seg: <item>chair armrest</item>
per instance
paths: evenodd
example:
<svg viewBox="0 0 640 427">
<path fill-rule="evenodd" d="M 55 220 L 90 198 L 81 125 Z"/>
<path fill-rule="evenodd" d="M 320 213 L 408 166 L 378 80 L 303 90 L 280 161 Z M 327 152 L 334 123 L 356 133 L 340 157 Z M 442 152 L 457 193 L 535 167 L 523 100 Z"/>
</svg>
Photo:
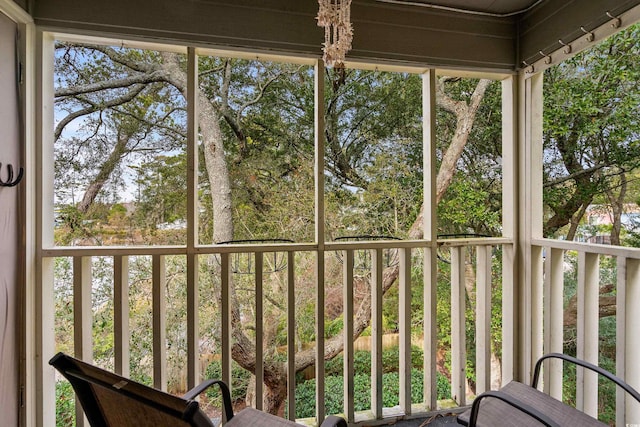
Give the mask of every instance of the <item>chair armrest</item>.
<svg viewBox="0 0 640 427">
<path fill-rule="evenodd" d="M 333 416 L 328 416 L 322 423 L 319 427 L 347 427 L 347 423 L 346 422 L 343 418 L 338 416 L 332 415 Z"/>
<path fill-rule="evenodd" d="M 231 400 L 230 392 L 228 387 L 224 381 L 215 379 L 210 379 L 203 382 L 197 386 L 193 388 L 183 395 L 184 399 L 192 400 L 207 389 L 213 385 L 217 384 L 220 388 L 223 400 L 223 408 L 226 419 L 228 422 L 234 416 L 233 411 Z"/>
<path fill-rule="evenodd" d="M 472 405 L 472 407 L 468 427 L 474 427 L 476 426 L 480 408 L 480 402 L 485 399 L 490 398 L 498 399 L 506 403 L 521 412 L 525 413 L 548 427 L 559 427 L 561 426 L 549 418 L 549 417 L 530 406 L 519 401 L 508 394 L 498 391 L 487 391 L 476 397 Z M 509 416 L 506 413 L 505 416 Z"/>
<path fill-rule="evenodd" d="M 550 353 L 543 356 L 536 362 L 532 382 L 532 387 L 537 388 L 542 362 L 547 359 L 554 358 L 561 359 L 582 367 L 586 368 L 603 376 L 616 384 L 624 390 L 640 403 L 640 393 L 620 378 L 598 366 L 583 360 L 567 355 L 560 353 Z"/>
</svg>

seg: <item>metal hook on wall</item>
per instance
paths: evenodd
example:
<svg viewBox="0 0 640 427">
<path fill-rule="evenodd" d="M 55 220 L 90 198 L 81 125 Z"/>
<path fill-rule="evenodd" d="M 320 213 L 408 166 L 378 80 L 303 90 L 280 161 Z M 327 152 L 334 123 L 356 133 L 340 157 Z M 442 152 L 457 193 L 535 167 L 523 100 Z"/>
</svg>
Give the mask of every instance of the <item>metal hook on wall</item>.
<svg viewBox="0 0 640 427">
<path fill-rule="evenodd" d="M 613 16 L 608 10 L 606 13 L 607 17 L 611 18 L 612 19 L 611 26 L 613 28 L 620 28 L 621 24 L 621 18 L 619 17 Z"/>
<path fill-rule="evenodd" d="M 545 58 L 544 60 L 545 64 L 550 64 L 552 63 L 552 59 L 551 55 L 545 54 L 541 49 L 539 52 L 541 56 Z"/>
<path fill-rule="evenodd" d="M 593 32 L 592 31 L 588 31 L 583 27 L 585 26 L 581 26 L 580 28 L 582 32 L 586 35 L 586 40 L 589 42 L 593 42 L 595 38 L 595 36 Z"/>
<path fill-rule="evenodd" d="M 560 45 L 562 45 L 564 48 L 563 52 L 566 54 L 568 54 L 572 52 L 572 46 L 569 44 L 564 43 L 562 39 L 559 39 L 558 41 Z"/>
<path fill-rule="evenodd" d="M 8 174 L 7 181 L 3 181 L 0 173 L 0 187 L 12 187 L 17 185 L 21 181 L 23 177 L 24 170 L 21 166 L 18 173 L 18 175 L 14 181 L 13 177 L 13 167 L 11 164 L 7 164 L 7 170 Z M 2 166 L 2 163 L 0 163 L 0 171 Z"/>
</svg>

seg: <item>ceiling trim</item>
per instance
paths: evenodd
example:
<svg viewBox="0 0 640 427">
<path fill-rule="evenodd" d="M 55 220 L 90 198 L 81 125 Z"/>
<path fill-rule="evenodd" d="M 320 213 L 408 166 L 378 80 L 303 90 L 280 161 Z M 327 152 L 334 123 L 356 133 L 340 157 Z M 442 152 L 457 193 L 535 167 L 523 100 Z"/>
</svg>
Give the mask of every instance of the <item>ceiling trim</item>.
<svg viewBox="0 0 640 427">
<path fill-rule="evenodd" d="M 353 0 L 351 13 L 354 29 L 353 47 L 345 60 L 363 63 L 424 68 L 444 68 L 485 72 L 512 73 L 538 61 L 547 59 L 550 52 L 555 52 L 565 44 L 574 43 L 587 33 L 611 21 L 607 13 L 616 17 L 640 4 L 640 0 L 531 0 L 533 7 L 519 15 L 504 17 L 411 5 L 402 0 Z M 317 2 L 312 0 L 299 1 L 281 0 L 90 0 L 34 0 L 32 13 L 35 24 L 45 31 L 82 33 L 103 37 L 142 40 L 230 51 L 248 52 L 313 59 L 322 57 L 323 30 L 316 25 Z M 469 4 L 474 0 L 433 0 L 427 4 Z"/>
<path fill-rule="evenodd" d="M 262 0 L 138 0 L 80 1 L 74 0 L 36 0 L 33 14 L 36 24 L 46 30 L 55 32 L 82 31 L 99 36 L 124 38 L 131 36 L 160 41 L 229 50 L 245 50 L 317 58 L 321 58 L 324 35 L 316 23 L 317 5 L 316 1 Z M 443 67 L 508 72 L 515 70 L 515 19 L 480 16 L 362 0 L 353 0 L 351 13 L 354 29 L 353 49 L 347 54 L 347 60 L 366 62 L 424 67 Z"/>
<path fill-rule="evenodd" d="M 546 59 L 545 55 L 555 52 L 567 45 L 572 44 L 584 37 L 592 37 L 588 35 L 603 25 L 609 25 L 615 18 L 636 7 L 640 4 L 640 0 L 548 0 L 524 16 L 518 23 L 518 41 L 519 45 L 517 67 L 523 68 L 538 61 Z M 637 21 L 629 22 L 626 18 L 625 26 Z"/>
<path fill-rule="evenodd" d="M 461 13 L 502 18 L 511 17 L 523 14 L 529 11 L 545 0 L 541 0 L 533 1 L 529 0 L 523 3 L 527 6 L 513 10 L 511 8 L 509 12 L 490 12 L 486 10 L 480 10 L 478 7 L 478 1 L 460 1 L 456 2 L 446 1 L 439 1 L 399 0 L 373 0 L 382 3 L 408 5 L 414 7 L 422 7 Z M 454 6 L 451 4 L 463 4 L 468 7 Z M 495 7 L 495 1 L 491 1 L 492 7 Z"/>
<path fill-rule="evenodd" d="M 529 76 L 535 73 L 541 72 L 548 68 L 553 66 L 600 42 L 618 31 L 626 28 L 640 21 L 640 4 L 617 16 L 611 15 L 614 17 L 602 25 L 594 29 L 587 34 L 583 34 L 572 42 L 568 42 L 563 45 L 559 43 L 559 48 L 554 51 L 547 53 L 539 59 L 524 67 L 525 76 Z M 615 21 L 620 18 L 620 21 Z"/>
</svg>

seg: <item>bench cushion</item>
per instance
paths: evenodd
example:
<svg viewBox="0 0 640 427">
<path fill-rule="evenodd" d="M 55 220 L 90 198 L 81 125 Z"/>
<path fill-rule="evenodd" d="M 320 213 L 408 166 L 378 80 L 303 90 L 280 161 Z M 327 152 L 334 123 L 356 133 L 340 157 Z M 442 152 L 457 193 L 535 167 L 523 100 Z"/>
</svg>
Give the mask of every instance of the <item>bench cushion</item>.
<svg viewBox="0 0 640 427">
<path fill-rule="evenodd" d="M 250 407 L 248 407 L 235 414 L 229 422 L 224 425 L 228 427 L 240 426 L 245 427 L 258 427 L 262 426 L 267 427 L 293 427 L 295 426 L 300 427 L 300 425 L 296 423 L 274 415 L 260 411 Z"/>
<path fill-rule="evenodd" d="M 546 415 L 558 424 L 565 427 L 605 427 L 605 424 L 566 404 L 536 389 L 518 382 L 512 381 L 500 390 L 502 392 L 531 407 Z M 478 415 L 477 426 L 492 427 L 498 426 L 507 427 L 538 427 L 542 424 L 525 413 L 521 412 L 504 402 L 494 398 L 486 398 L 481 401 Z M 458 423 L 469 426 L 471 408 L 458 416 Z"/>
</svg>

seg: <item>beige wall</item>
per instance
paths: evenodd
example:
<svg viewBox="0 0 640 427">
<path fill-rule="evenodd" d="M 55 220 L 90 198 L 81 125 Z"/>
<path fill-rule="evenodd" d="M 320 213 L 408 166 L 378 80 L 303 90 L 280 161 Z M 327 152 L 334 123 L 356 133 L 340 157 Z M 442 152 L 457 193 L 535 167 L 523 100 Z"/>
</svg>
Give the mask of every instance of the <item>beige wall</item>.
<svg viewBox="0 0 640 427">
<path fill-rule="evenodd" d="M 19 228 L 18 215 L 18 187 L 0 187 L 0 415 L 1 419 L 0 424 L 8 426 L 18 425 L 18 377 L 18 364 L 19 346 L 18 335 L 19 291 L 18 274 L 19 270 L 18 243 Z M 0 170 L 0 179 L 7 181 L 7 164 L 13 164 L 17 176 L 17 170 L 20 166 L 19 145 L 20 138 L 16 81 L 15 51 L 16 27 L 15 23 L 0 13 L 0 162 L 2 166 Z"/>
</svg>

